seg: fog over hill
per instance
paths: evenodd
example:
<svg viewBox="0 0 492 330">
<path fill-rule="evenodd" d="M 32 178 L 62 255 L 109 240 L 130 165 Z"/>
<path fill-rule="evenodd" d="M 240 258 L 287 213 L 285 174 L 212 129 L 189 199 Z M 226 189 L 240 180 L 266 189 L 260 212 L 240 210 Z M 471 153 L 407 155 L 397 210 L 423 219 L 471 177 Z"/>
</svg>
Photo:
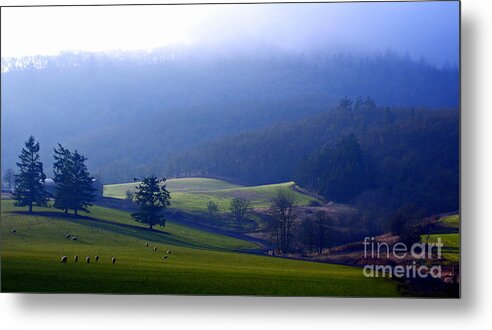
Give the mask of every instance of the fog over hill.
<svg viewBox="0 0 492 330">
<path fill-rule="evenodd" d="M 388 52 L 382 56 L 362 57 L 341 54 L 329 55 L 321 53 L 306 55 L 285 51 L 242 52 L 231 55 L 182 48 L 178 49 L 163 49 L 154 52 L 86 53 L 75 54 L 67 53 L 54 57 L 35 57 L 18 61 L 4 60 L 5 69 L 2 76 L 2 168 L 13 167 L 23 143 L 31 133 L 40 141 L 45 168 L 50 176 L 53 147 L 59 142 L 71 148 L 76 148 L 89 157 L 89 166 L 93 173 L 100 174 L 108 182 L 121 182 L 143 173 L 153 172 L 160 173 L 173 154 L 202 142 L 228 134 L 268 126 L 280 122 L 291 121 L 330 109 L 343 97 L 370 96 L 378 105 L 438 108 L 457 108 L 459 74 L 456 68 L 438 68 L 422 61 L 417 61 Z"/>
<path fill-rule="evenodd" d="M 88 166 L 92 173 L 101 175 L 107 183 L 125 182 L 143 174 L 163 172 L 172 157 L 202 143 L 223 137 L 287 122 L 292 122 L 333 109 L 342 98 L 370 97 L 378 106 L 437 109 L 458 107 L 459 87 L 459 3 L 437 2 L 264 4 L 260 5 L 129 6 L 103 7 L 4 8 L 2 14 L 2 86 L 2 168 L 13 168 L 24 141 L 32 134 L 40 141 L 42 158 L 47 174 L 51 176 L 52 150 L 58 142 L 70 148 L 76 148 L 88 157 Z"/>
</svg>

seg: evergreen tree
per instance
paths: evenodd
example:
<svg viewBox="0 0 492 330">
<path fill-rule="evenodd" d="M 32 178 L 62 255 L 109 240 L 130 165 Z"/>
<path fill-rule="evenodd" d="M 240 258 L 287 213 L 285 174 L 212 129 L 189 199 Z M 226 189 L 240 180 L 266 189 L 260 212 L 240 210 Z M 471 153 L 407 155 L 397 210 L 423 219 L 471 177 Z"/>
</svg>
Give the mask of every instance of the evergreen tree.
<svg viewBox="0 0 492 330">
<path fill-rule="evenodd" d="M 93 186 L 93 179 L 90 175 L 85 164 L 86 158 L 77 151 L 71 152 L 60 144 L 54 151 L 54 156 L 55 160 L 54 165 L 55 181 L 56 185 L 55 192 L 55 207 L 64 210 L 66 214 L 70 208 L 73 210 L 75 215 L 78 215 L 78 211 L 81 210 L 85 212 L 89 212 L 87 207 L 92 205 L 90 202 L 95 198 L 94 194 L 96 190 Z"/>
<path fill-rule="evenodd" d="M 21 207 L 28 206 L 29 208 L 29 213 L 32 213 L 33 205 L 38 206 L 47 206 L 48 202 L 48 194 L 45 190 L 43 184 L 46 177 L 43 171 L 43 167 L 39 154 L 39 142 L 36 142 L 34 137 L 30 136 L 28 140 L 25 144 L 25 148 L 23 148 L 19 157 L 21 161 L 16 163 L 19 168 L 19 173 L 15 179 L 15 191 L 12 196 L 15 200 L 15 206 Z"/>
<path fill-rule="evenodd" d="M 298 183 L 310 189 L 314 190 L 319 194 L 331 200 L 338 202 L 348 202 L 369 187 L 371 179 L 369 166 L 365 156 L 355 136 L 351 134 L 342 139 L 335 147 L 325 146 L 318 152 L 300 163 L 295 173 L 295 178 Z"/>
<path fill-rule="evenodd" d="M 332 149 L 328 149 L 327 154 L 323 155 L 322 167 L 325 169 L 320 178 L 320 184 L 319 193 L 331 200 L 339 202 L 348 202 L 364 190 L 368 185 L 368 181 L 369 175 L 362 150 L 355 136 L 352 134 L 346 137 Z"/>
<path fill-rule="evenodd" d="M 170 194 L 166 187 L 165 183 L 166 179 L 164 178 L 160 180 L 156 176 L 151 176 L 143 179 L 141 183 L 136 187 L 135 200 L 139 207 L 138 211 L 132 214 L 135 221 L 149 225 L 149 230 L 152 230 L 153 225 L 160 225 L 165 226 L 165 222 L 166 220 L 162 212 L 165 209 L 170 205 Z"/>
<path fill-rule="evenodd" d="M 72 201 L 74 189 L 72 176 L 73 168 L 71 153 L 68 149 L 63 148 L 62 144 L 58 144 L 58 148 L 54 148 L 54 163 L 53 168 L 55 185 L 55 199 L 54 208 L 63 209 L 66 214 L 73 205 Z"/>
<path fill-rule="evenodd" d="M 76 216 L 79 210 L 86 212 L 90 211 L 86 208 L 93 205 L 90 202 L 94 200 L 96 190 L 93 186 L 94 178 L 90 176 L 86 164 L 85 166 L 86 157 L 80 154 L 75 150 L 72 154 L 71 159 L 73 168 L 72 177 L 72 182 L 74 189 L 73 193 L 72 208 Z"/>
</svg>

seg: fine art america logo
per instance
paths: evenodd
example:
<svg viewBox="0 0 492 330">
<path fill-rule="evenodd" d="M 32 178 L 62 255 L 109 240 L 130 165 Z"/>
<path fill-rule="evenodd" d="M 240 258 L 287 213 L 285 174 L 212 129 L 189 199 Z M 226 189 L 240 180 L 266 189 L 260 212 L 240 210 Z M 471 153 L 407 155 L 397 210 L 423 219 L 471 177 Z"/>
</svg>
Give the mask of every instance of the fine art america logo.
<svg viewBox="0 0 492 330">
<path fill-rule="evenodd" d="M 391 246 L 386 242 L 379 242 L 373 237 L 365 237 L 363 242 L 364 248 L 364 259 L 369 260 L 387 261 L 391 264 L 366 264 L 363 269 L 364 276 L 369 277 L 380 277 L 415 278 L 426 278 L 430 276 L 434 278 L 441 278 L 441 265 L 429 265 L 429 261 L 437 261 L 441 259 L 441 251 L 443 244 L 440 237 L 436 243 L 415 243 L 410 246 L 402 242 L 397 242 Z"/>
</svg>

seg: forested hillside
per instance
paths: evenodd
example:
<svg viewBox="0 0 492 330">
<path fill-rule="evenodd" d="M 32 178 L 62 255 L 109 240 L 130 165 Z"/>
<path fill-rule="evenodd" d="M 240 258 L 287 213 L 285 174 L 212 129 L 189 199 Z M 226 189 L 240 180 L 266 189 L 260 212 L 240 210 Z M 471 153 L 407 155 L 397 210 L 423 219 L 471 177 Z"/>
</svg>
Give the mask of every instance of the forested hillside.
<svg viewBox="0 0 492 330">
<path fill-rule="evenodd" d="M 345 98 L 336 109 L 307 119 L 222 138 L 184 152 L 170 163 L 169 173 L 176 175 L 201 175 L 230 177 L 252 184 L 287 181 L 294 179 L 300 185 L 333 201 L 375 204 L 380 209 L 392 210 L 407 204 L 415 204 L 429 212 L 444 212 L 458 209 L 459 173 L 459 112 L 455 110 L 428 110 L 424 109 L 377 107 L 371 99 L 351 101 Z"/>
<path fill-rule="evenodd" d="M 51 151 L 62 140 L 67 147 L 77 149 L 89 156 L 88 165 L 92 173 L 101 176 L 106 183 L 126 182 L 136 176 L 149 173 L 162 174 L 175 154 L 214 139 L 280 123 L 296 121 L 330 109 L 344 96 L 370 95 L 379 105 L 427 107 L 431 108 L 456 107 L 458 103 L 458 71 L 453 68 L 439 68 L 389 53 L 381 56 L 361 57 L 342 55 L 305 55 L 264 51 L 252 54 L 236 54 L 229 56 L 182 49 L 138 54 L 65 54 L 55 57 L 41 57 L 14 61 L 2 60 L 2 168 L 14 167 L 18 151 L 27 137 L 32 134 L 40 141 L 43 160 L 47 169 L 51 168 Z M 255 181 L 264 182 L 271 175 L 260 171 Z M 275 178 L 284 178 L 291 175 L 291 169 L 280 172 Z M 299 151 L 295 151 L 292 156 L 297 159 Z M 320 145 L 315 141 L 306 145 Z M 315 151 L 311 146 L 306 151 Z"/>
</svg>

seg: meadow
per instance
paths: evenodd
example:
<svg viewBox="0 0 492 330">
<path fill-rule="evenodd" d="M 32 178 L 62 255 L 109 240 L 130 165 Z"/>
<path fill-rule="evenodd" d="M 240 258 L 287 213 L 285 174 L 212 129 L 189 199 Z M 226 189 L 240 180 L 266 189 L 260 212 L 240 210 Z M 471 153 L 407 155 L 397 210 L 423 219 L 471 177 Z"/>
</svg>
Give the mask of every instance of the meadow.
<svg viewBox="0 0 492 330">
<path fill-rule="evenodd" d="M 443 245 L 442 252 L 442 257 L 446 260 L 453 262 L 460 262 L 460 232 L 454 232 L 450 233 L 446 232 L 447 233 L 436 233 L 428 235 L 422 235 L 421 240 L 424 242 L 437 243 L 439 238 Z M 451 229 L 458 231 L 460 226 L 460 214 L 443 217 L 439 222 L 439 226 L 446 230 Z"/>
<path fill-rule="evenodd" d="M 298 205 L 307 205 L 313 202 L 319 202 L 318 199 L 295 190 L 295 183 L 293 182 L 255 186 L 243 186 L 237 185 L 221 180 L 206 178 L 180 178 L 166 180 L 166 185 L 171 194 L 171 208 L 189 212 L 207 212 L 207 201 L 214 201 L 218 206 L 220 213 L 224 213 L 229 211 L 230 200 L 235 197 L 240 197 L 250 200 L 254 208 L 265 208 L 270 206 L 271 200 L 279 188 L 284 187 L 292 189 L 297 201 Z M 104 186 L 104 196 L 123 199 L 127 190 L 134 191 L 139 182 L 132 183 L 107 185 Z"/>
<path fill-rule="evenodd" d="M 360 268 L 271 257 L 242 253 L 241 250 L 255 248 L 255 244 L 232 238 L 193 229 L 170 222 L 164 227 L 151 231 L 132 221 L 128 213 L 101 207 L 92 207 L 90 215 L 77 219 L 50 208 L 35 208 L 35 215 L 27 215 L 24 209 L 15 208 L 12 201 L 2 200 L 1 234 L 2 248 L 2 282 L 2 292 L 115 293 L 247 295 L 340 296 L 398 296 L 398 291 L 395 283 L 383 278 L 365 278 Z M 64 254 L 68 257 L 68 263 L 63 264 L 59 261 Z M 75 241 L 65 238 L 66 233 L 79 239 Z M 85 263 L 85 256 L 91 256 L 91 264 Z M 77 263 L 72 260 L 76 254 L 81 258 Z M 94 262 L 94 255 L 100 256 L 99 262 Z M 115 264 L 110 263 L 113 256 L 117 259 Z M 152 251 L 155 245 L 157 252 Z"/>
</svg>

